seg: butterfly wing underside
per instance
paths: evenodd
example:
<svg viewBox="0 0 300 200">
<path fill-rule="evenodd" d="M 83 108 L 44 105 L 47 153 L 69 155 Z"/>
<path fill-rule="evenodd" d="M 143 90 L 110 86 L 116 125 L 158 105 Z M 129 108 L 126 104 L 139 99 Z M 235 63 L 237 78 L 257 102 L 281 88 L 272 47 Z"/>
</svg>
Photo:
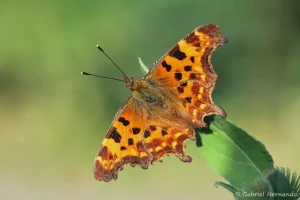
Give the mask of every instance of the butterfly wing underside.
<svg viewBox="0 0 300 200">
<path fill-rule="evenodd" d="M 94 166 L 94 177 L 98 180 L 102 180 L 107 182 L 113 179 L 117 179 L 118 172 L 123 169 L 123 167 L 129 164 L 133 166 L 134 165 L 139 165 L 143 168 L 147 168 L 152 159 L 152 155 L 147 151 L 142 140 L 142 134 L 144 131 L 144 122 L 145 120 L 143 110 L 136 106 L 132 98 L 129 98 L 128 102 L 123 105 L 119 110 L 114 119 L 103 141 L 99 151 L 95 159 Z"/>
<path fill-rule="evenodd" d="M 211 95 L 215 87 L 215 84 L 218 77 L 217 73 L 214 70 L 210 60 L 212 54 L 217 47 L 227 43 L 227 39 L 221 34 L 216 24 L 209 24 L 208 25 L 200 26 L 177 43 L 173 48 L 154 64 L 152 68 L 145 77 L 145 79 L 155 80 L 158 86 L 172 92 L 176 99 L 182 103 L 186 110 L 192 117 L 194 121 L 198 121 L 200 125 L 204 123 L 203 118 L 208 115 L 216 114 L 225 117 L 226 113 L 221 108 L 213 103 Z"/>
</svg>

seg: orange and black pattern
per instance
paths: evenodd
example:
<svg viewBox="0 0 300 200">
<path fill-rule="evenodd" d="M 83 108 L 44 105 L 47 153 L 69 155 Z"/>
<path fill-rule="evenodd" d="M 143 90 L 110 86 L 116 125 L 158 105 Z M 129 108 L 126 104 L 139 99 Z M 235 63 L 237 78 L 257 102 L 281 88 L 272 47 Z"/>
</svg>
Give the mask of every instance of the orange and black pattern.
<svg viewBox="0 0 300 200">
<path fill-rule="evenodd" d="M 160 161 L 164 156 L 173 154 L 179 158 L 182 162 L 191 162 L 192 158 L 185 154 L 184 149 L 185 145 L 184 142 L 188 139 L 195 140 L 195 133 L 194 128 L 199 128 L 207 126 L 204 120 L 204 116 L 215 114 L 224 117 L 227 115 L 222 108 L 214 104 L 211 94 L 214 89 L 218 75 L 216 74 L 210 61 L 211 56 L 216 48 L 226 43 L 227 39 L 223 37 L 216 25 L 210 24 L 199 27 L 176 44 L 168 53 L 155 63 L 146 76 L 141 80 L 137 80 L 133 78 L 123 77 L 126 87 L 132 91 L 132 95 L 124 105 L 119 110 L 108 131 L 94 162 L 94 175 L 97 180 L 104 181 L 116 180 L 118 173 L 124 166 L 129 165 L 134 166 L 139 165 L 142 169 L 147 169 L 148 165 L 156 161 Z"/>
</svg>

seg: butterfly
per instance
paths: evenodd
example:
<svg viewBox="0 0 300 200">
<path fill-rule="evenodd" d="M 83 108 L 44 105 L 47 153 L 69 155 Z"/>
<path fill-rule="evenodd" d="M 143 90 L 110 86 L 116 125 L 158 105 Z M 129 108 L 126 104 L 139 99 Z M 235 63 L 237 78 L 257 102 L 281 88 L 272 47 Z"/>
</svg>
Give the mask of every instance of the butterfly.
<svg viewBox="0 0 300 200">
<path fill-rule="evenodd" d="M 107 182 L 117 179 L 119 171 L 125 166 L 129 165 L 133 166 L 137 165 L 144 169 L 148 169 L 148 165 L 156 161 L 160 161 L 164 156 L 173 154 L 179 158 L 182 162 L 191 162 L 192 158 L 187 155 L 184 150 L 185 146 L 184 144 L 187 139 L 195 140 L 195 129 L 208 126 L 204 121 L 204 117 L 213 114 L 226 117 L 225 111 L 213 102 L 211 95 L 218 77 L 210 61 L 211 56 L 216 48 L 228 42 L 228 40 L 221 34 L 217 25 L 213 24 L 208 24 L 197 28 L 181 40 L 167 53 L 155 63 L 143 79 L 139 80 L 125 76 L 122 79 L 127 87 L 132 93 L 128 100 L 119 109 L 103 141 L 99 151 L 94 161 L 94 177 L 98 180 Z"/>
</svg>

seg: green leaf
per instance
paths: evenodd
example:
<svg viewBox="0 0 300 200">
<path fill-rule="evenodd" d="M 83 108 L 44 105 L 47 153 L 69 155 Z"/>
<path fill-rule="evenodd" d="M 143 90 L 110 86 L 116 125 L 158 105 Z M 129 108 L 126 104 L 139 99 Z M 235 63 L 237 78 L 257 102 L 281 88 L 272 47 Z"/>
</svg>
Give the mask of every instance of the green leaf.
<svg viewBox="0 0 300 200">
<path fill-rule="evenodd" d="M 264 171 L 274 168 L 273 164 L 273 160 L 263 144 L 255 139 L 246 132 L 232 123 L 229 119 L 224 119 L 218 116 L 213 116 L 210 118 L 206 118 L 210 120 L 210 124 L 209 128 L 199 129 L 196 130 L 198 136 L 197 145 L 201 146 L 200 151 L 202 155 L 209 165 L 212 168 L 220 175 L 226 179 L 231 185 L 239 189 L 244 188 L 252 182 L 257 177 L 262 175 Z"/>
<path fill-rule="evenodd" d="M 138 57 L 139 63 L 140 64 L 140 68 L 143 74 L 146 75 L 149 71 L 148 67 L 143 63 L 140 57 Z"/>
</svg>

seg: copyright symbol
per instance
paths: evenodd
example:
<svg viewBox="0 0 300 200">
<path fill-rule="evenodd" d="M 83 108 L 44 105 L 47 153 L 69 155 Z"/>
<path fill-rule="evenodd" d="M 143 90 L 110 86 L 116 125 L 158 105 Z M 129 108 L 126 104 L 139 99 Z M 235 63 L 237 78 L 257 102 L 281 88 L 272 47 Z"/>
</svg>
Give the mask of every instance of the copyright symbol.
<svg viewBox="0 0 300 200">
<path fill-rule="evenodd" d="M 238 197 L 240 196 L 240 192 L 235 192 L 235 196 Z"/>
</svg>

